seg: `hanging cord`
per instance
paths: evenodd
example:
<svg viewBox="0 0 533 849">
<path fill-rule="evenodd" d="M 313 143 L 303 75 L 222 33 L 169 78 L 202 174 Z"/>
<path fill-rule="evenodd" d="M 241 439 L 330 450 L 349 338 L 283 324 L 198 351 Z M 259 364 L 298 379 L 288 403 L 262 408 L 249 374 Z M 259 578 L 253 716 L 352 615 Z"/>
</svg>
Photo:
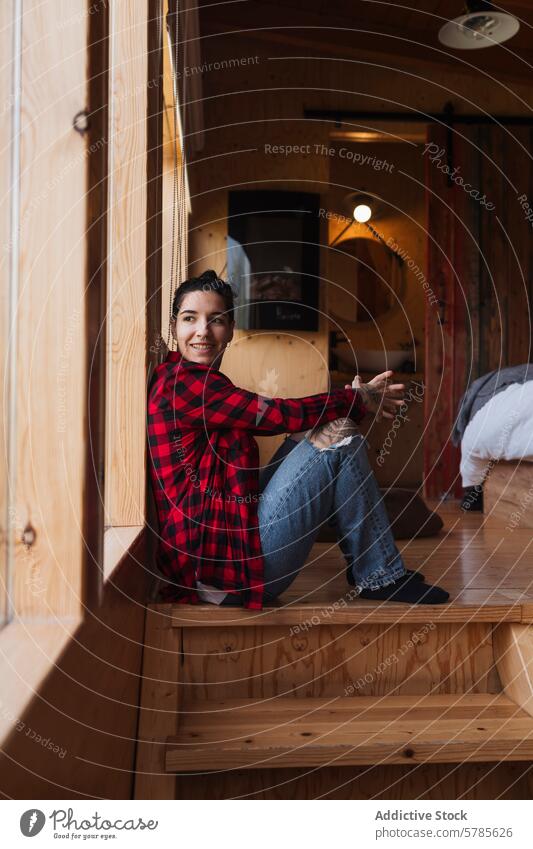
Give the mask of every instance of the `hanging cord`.
<svg viewBox="0 0 533 849">
<path fill-rule="evenodd" d="M 173 144 L 174 156 L 173 179 L 172 206 L 171 251 L 169 290 L 169 307 L 168 314 L 169 320 L 166 344 L 169 350 L 173 350 L 173 339 L 171 343 L 171 329 L 170 320 L 172 316 L 172 306 L 175 289 L 177 285 L 178 271 L 176 267 L 176 211 L 178 204 L 178 154 L 177 150 L 178 138 L 177 107 L 177 79 L 178 45 L 178 20 L 176 7 L 175 14 L 175 35 L 171 65 L 172 81 L 172 87 L 174 99 L 173 108 Z M 167 33 L 172 47 L 172 30 L 169 11 L 167 23 Z"/>
<path fill-rule="evenodd" d="M 180 97 L 178 92 L 176 99 L 176 111 L 181 106 L 181 168 L 179 176 L 180 180 L 179 205 L 178 209 L 180 218 L 179 239 L 178 247 L 179 253 L 179 272 L 183 281 L 187 276 L 187 232 L 188 218 L 186 188 L 186 131 L 187 123 L 186 90 L 186 75 L 184 71 L 178 78 L 182 80 L 182 92 Z M 183 45 L 183 63 L 184 67 L 187 58 L 188 44 L 187 40 L 189 15 L 188 9 L 184 8 L 182 11 L 184 16 L 182 21 L 183 25 L 179 30 L 183 32 L 182 41 Z M 178 34 L 179 14 L 177 9 L 176 43 L 178 43 Z M 175 0 L 178 4 L 180 0 Z"/>
<path fill-rule="evenodd" d="M 174 155 L 172 205 L 171 260 L 169 288 L 169 307 L 168 314 L 169 320 L 167 336 L 167 349 L 171 351 L 175 343 L 171 333 L 170 320 L 172 316 L 172 306 L 175 292 L 181 280 L 185 279 L 187 272 L 187 220 L 186 173 L 185 130 L 186 120 L 185 97 L 185 74 L 181 75 L 178 63 L 180 59 L 179 45 L 180 33 L 183 28 L 184 34 L 183 43 L 186 44 L 187 8 L 180 11 L 185 15 L 182 28 L 179 23 L 178 0 L 174 0 L 174 42 L 172 38 L 171 11 L 167 17 L 167 31 L 170 54 L 173 59 L 171 64 L 173 99 L 173 141 Z M 183 78 L 181 98 L 178 85 L 179 78 Z M 178 113 L 182 102 L 183 110 Z M 185 60 L 186 53 L 184 47 L 183 56 Z"/>
<path fill-rule="evenodd" d="M 162 89 L 162 121 L 164 121 L 166 110 L 164 95 L 164 56 L 162 55 L 164 50 L 163 35 L 163 19 L 164 15 L 163 4 L 163 0 L 159 0 L 157 12 L 157 45 L 160 52 L 159 65 L 159 84 Z M 168 341 L 166 345 L 161 331 L 160 330 L 156 344 L 157 358 L 159 365 L 163 362 L 168 351 Z M 158 208 L 162 208 L 164 193 L 162 185 L 158 192 L 158 199 L 159 201 Z M 160 143 L 162 144 L 164 138 L 160 137 Z M 160 155 L 164 155 L 163 150 Z M 160 130 L 163 132 L 162 125 Z"/>
<path fill-rule="evenodd" d="M 173 114 L 174 158 L 172 203 L 171 260 L 169 288 L 169 321 L 167 337 L 167 349 L 171 350 L 171 340 L 173 347 L 174 341 L 171 334 L 170 320 L 172 316 L 172 306 L 175 292 L 179 285 L 180 280 L 185 278 L 187 270 L 187 223 L 186 178 L 185 128 L 186 112 L 185 108 L 178 116 L 178 110 L 185 97 L 185 80 L 183 79 L 181 99 L 178 87 L 178 81 L 182 76 L 179 72 L 179 38 L 182 29 L 179 24 L 179 12 L 176 1 L 174 12 L 175 21 L 174 36 L 174 43 L 172 39 L 172 27 L 170 21 L 171 13 L 169 12 L 167 23 L 167 31 L 169 38 L 171 53 L 173 60 L 172 64 Z M 181 11 L 186 15 L 187 9 Z M 186 17 L 183 29 L 185 30 Z M 180 153 L 180 161 L 177 160 Z"/>
</svg>

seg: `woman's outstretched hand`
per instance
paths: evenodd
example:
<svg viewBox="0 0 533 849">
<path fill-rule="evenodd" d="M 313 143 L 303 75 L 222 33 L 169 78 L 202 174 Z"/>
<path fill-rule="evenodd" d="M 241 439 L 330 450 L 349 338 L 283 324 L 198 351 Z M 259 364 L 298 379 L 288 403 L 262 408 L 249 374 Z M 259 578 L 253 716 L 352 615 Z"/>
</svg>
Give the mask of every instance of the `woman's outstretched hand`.
<svg viewBox="0 0 533 849">
<path fill-rule="evenodd" d="M 354 388 L 361 394 L 362 400 L 368 411 L 374 413 L 377 421 L 383 418 L 393 419 L 398 410 L 405 402 L 403 395 L 405 384 L 392 384 L 390 380 L 394 371 L 390 370 L 376 376 L 365 385 L 357 374 L 351 386 L 346 384 L 345 388 Z"/>
</svg>

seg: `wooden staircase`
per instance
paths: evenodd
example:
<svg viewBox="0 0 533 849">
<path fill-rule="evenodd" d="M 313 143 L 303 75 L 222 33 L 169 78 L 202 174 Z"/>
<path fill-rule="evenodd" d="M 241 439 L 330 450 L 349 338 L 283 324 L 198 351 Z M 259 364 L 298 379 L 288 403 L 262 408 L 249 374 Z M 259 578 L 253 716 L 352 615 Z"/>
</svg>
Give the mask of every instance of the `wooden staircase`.
<svg viewBox="0 0 533 849">
<path fill-rule="evenodd" d="M 355 601 L 343 581 L 342 561 L 334 554 L 313 565 L 313 581 L 321 588 L 322 602 L 305 591 L 305 576 L 300 577 L 282 604 L 257 612 L 211 606 L 153 605 L 148 608 L 135 794 L 137 798 L 206 798 L 272 794 L 289 780 L 299 784 L 289 795 L 316 798 L 330 780 L 344 786 L 352 775 L 354 798 L 376 797 L 386 786 L 401 787 L 400 798 L 419 798 L 440 780 L 439 796 L 467 795 L 489 778 L 494 789 L 478 791 L 489 798 L 500 793 L 499 785 L 519 787 L 533 755 L 533 604 L 528 595 L 496 594 L 493 601 L 475 604 L 468 599 L 433 608 Z M 442 778 L 454 782 L 453 789 L 443 790 Z"/>
<path fill-rule="evenodd" d="M 183 716 L 178 735 L 167 737 L 165 766 L 168 772 L 201 771 L 208 769 L 221 769 L 279 767 L 313 767 L 333 764 L 360 765 L 472 761 L 533 760 L 533 719 L 506 696 L 473 695 L 361 697 L 355 698 L 316 699 L 275 698 L 265 702 L 250 700 L 205 701 L 191 704 Z"/>
</svg>

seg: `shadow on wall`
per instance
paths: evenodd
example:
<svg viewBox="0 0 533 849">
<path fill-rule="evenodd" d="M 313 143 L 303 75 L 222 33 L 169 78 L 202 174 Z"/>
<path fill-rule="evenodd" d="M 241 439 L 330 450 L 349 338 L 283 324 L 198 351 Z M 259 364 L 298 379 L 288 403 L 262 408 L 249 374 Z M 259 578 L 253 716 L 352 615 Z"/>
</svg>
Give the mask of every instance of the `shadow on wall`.
<svg viewBox="0 0 533 849">
<path fill-rule="evenodd" d="M 22 717 L 9 717 L 13 730 L 3 747 L 0 762 L 2 793 L 14 799 L 61 799 L 92 798 L 127 799 L 132 797 L 144 637 L 145 607 L 151 576 L 143 567 L 146 551 L 145 534 L 141 534 L 138 543 L 105 586 L 101 608 L 94 612 L 87 611 L 85 620 Z"/>
</svg>

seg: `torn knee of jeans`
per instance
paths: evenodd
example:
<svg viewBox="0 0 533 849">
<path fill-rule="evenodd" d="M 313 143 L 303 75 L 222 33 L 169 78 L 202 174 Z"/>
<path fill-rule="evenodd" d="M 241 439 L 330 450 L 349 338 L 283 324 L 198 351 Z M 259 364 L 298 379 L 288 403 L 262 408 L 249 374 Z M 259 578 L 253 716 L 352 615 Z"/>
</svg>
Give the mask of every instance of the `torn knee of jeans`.
<svg viewBox="0 0 533 849">
<path fill-rule="evenodd" d="M 320 438 L 320 436 L 312 440 L 312 444 L 321 451 L 332 451 L 348 445 L 356 438 L 363 438 L 360 433 L 353 433 L 343 437 L 339 437 L 339 441 L 332 442 L 332 441 Z"/>
<path fill-rule="evenodd" d="M 311 443 L 320 450 L 333 450 L 348 444 L 357 436 L 361 436 L 360 432 L 354 421 L 348 418 L 339 418 L 332 421 L 314 428 L 310 432 L 308 438 Z"/>
<path fill-rule="evenodd" d="M 352 434 L 344 437 L 338 442 L 327 445 L 323 447 L 317 446 L 322 451 L 333 450 L 350 444 L 355 437 L 361 437 L 361 434 L 357 433 Z"/>
</svg>

